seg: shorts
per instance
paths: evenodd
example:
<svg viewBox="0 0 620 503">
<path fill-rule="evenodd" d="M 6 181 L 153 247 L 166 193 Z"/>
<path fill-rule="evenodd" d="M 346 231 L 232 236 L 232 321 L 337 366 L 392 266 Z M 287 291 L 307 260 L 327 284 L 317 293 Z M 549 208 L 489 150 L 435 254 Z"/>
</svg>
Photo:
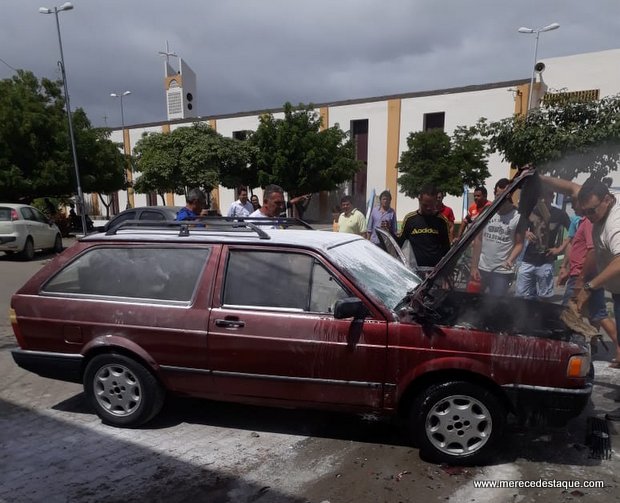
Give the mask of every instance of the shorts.
<svg viewBox="0 0 620 503">
<path fill-rule="evenodd" d="M 605 300 L 604 289 L 600 289 L 592 290 L 588 302 L 588 316 L 591 321 L 595 321 L 597 322 L 609 317 L 609 313 L 608 313 Z M 567 281 L 566 288 L 562 302 L 562 305 L 566 305 L 573 296 L 575 288 L 575 284 L 577 280 L 577 276 L 570 276 Z"/>
</svg>

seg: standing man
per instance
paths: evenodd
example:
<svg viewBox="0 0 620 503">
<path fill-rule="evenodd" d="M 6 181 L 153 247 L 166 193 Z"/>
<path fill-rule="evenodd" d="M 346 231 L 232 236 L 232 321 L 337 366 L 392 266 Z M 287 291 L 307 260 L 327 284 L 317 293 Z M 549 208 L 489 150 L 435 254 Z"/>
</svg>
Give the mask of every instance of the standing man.
<svg viewBox="0 0 620 503">
<path fill-rule="evenodd" d="M 510 199 L 506 199 L 486 225 L 481 233 L 476 236 L 473 245 L 471 277 L 475 282 L 480 282 L 481 292 L 487 292 L 495 296 L 505 296 L 508 292 L 513 275 L 512 268 L 523 247 L 523 233 L 517 231 L 520 215 Z M 495 184 L 494 193 L 496 198 L 505 191 L 510 182 L 507 178 L 502 178 Z"/>
<path fill-rule="evenodd" d="M 343 232 L 361 235 L 365 237 L 367 229 L 366 224 L 366 219 L 363 213 L 353 207 L 351 196 L 346 195 L 341 198 L 340 206 L 342 211 L 338 219 L 339 232 Z"/>
<path fill-rule="evenodd" d="M 193 220 L 201 216 L 207 216 L 206 201 L 206 197 L 203 191 L 198 188 L 194 188 L 189 190 L 186 196 L 186 206 L 177 212 L 176 221 Z"/>
<path fill-rule="evenodd" d="M 391 194 L 387 189 L 381 193 L 379 198 L 380 204 L 379 206 L 372 209 L 368 223 L 368 228 L 367 230 L 370 237 L 370 241 L 379 246 L 379 239 L 376 232 L 377 227 L 389 232 L 392 236 L 396 236 L 397 232 L 397 223 L 395 211 L 391 207 L 391 202 L 392 198 Z"/>
<path fill-rule="evenodd" d="M 515 296 L 532 299 L 538 298 L 547 299 L 553 295 L 554 289 L 554 263 L 558 255 L 562 254 L 569 243 L 569 238 L 564 239 L 560 244 L 563 228 L 569 229 L 570 225 L 570 219 L 565 211 L 551 205 L 555 193 L 547 187 L 543 194 L 543 198 L 534 208 L 524 226 L 527 243 L 522 262 L 517 275 Z"/>
<path fill-rule="evenodd" d="M 402 248 L 405 242 L 409 242 L 417 263 L 418 267 L 434 267 L 448 251 L 450 247 L 448 223 L 447 219 L 437 212 L 437 197 L 438 191 L 433 185 L 425 185 L 421 190 L 419 196 L 419 209 L 406 215 L 403 224 L 402 231 L 398 239 L 398 244 Z"/>
<path fill-rule="evenodd" d="M 265 218 L 277 218 L 285 209 L 284 191 L 279 185 L 271 184 L 264 189 L 262 206 L 258 209 L 250 214 L 249 217 L 256 218 L 254 217 Z"/>
<path fill-rule="evenodd" d="M 444 216 L 448 220 L 449 230 L 449 234 L 450 242 L 454 241 L 454 228 L 455 216 L 453 210 L 449 207 L 442 203 L 445 196 L 444 192 L 440 190 L 437 196 L 437 206 L 438 212 Z"/>
<path fill-rule="evenodd" d="M 241 185 L 238 189 L 238 195 L 239 199 L 233 202 L 230 207 L 227 214 L 228 217 L 246 217 L 254 212 L 254 208 L 252 204 L 248 199 L 248 192 L 247 187 Z"/>
<path fill-rule="evenodd" d="M 463 220 L 459 229 L 458 240 L 463 235 L 465 230 L 485 208 L 486 208 L 492 204 L 487 198 L 488 193 L 485 187 L 481 186 L 475 188 L 474 193 L 474 201 L 469 208 L 467 214 Z"/>
<path fill-rule="evenodd" d="M 603 287 L 611 292 L 614 304 L 614 313 L 617 332 L 620 328 L 620 208 L 617 195 L 610 193 L 607 186 L 602 182 L 588 179 L 584 184 L 579 192 L 578 199 L 582 213 L 593 225 L 592 235 L 598 272 L 592 279 L 584 284 L 582 289 L 577 296 L 577 305 L 580 312 L 595 289 Z"/>
</svg>

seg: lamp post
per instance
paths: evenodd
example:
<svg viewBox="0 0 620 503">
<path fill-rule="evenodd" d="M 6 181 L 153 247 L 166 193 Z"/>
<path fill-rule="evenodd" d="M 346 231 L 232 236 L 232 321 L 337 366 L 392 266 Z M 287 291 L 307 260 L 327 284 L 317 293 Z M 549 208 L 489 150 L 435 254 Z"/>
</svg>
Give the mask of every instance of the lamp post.
<svg viewBox="0 0 620 503">
<path fill-rule="evenodd" d="M 123 152 L 126 157 L 128 153 L 127 144 L 125 140 L 125 129 L 124 114 L 123 97 L 131 94 L 131 91 L 127 91 L 115 93 L 110 93 L 111 97 L 120 99 L 121 121 L 122 130 L 123 146 Z M 128 183 L 127 190 L 127 203 L 126 208 L 131 208 L 133 201 L 130 202 L 130 194 L 133 200 L 133 191 L 131 191 Z M 129 178 L 132 182 L 133 178 L 131 170 L 131 164 L 128 169 L 126 167 L 126 173 L 128 170 L 130 174 Z"/>
<path fill-rule="evenodd" d="M 81 185 L 73 128 L 69 94 L 64 61 L 64 57 L 61 36 L 58 13 L 62 11 L 72 10 L 74 7 L 70 2 L 66 2 L 59 7 L 53 7 L 53 9 L 42 7 L 39 8 L 39 13 L 46 14 L 54 14 L 55 16 L 60 52 L 60 59 L 59 64 L 61 71 L 64 89 L 66 111 L 68 122 L 70 139 L 77 186 L 77 206 L 80 213 L 83 233 L 86 236 L 87 228 L 85 210 L 83 202 L 83 195 Z"/>
<path fill-rule="evenodd" d="M 538 29 L 534 29 L 525 27 L 520 27 L 518 30 L 519 33 L 530 34 L 536 34 L 536 38 L 534 56 L 534 63 L 532 69 L 532 75 L 530 85 L 529 95 L 528 100 L 528 109 L 527 107 L 528 114 L 531 107 L 533 91 L 533 86 L 535 75 L 535 68 L 537 61 L 537 56 L 539 37 L 540 33 L 554 30 L 559 28 L 561 26 L 557 23 L 553 23 Z"/>
</svg>

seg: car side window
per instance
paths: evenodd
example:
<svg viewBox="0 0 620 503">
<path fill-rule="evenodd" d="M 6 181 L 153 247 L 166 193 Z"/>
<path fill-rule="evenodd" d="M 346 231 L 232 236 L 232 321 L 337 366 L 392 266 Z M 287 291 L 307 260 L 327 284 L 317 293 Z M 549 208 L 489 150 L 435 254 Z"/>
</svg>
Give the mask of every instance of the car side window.
<svg viewBox="0 0 620 503">
<path fill-rule="evenodd" d="M 163 214 L 159 212 L 155 211 L 145 210 L 140 214 L 140 220 L 158 221 L 162 221 L 166 219 L 165 218 Z"/>
<path fill-rule="evenodd" d="M 26 207 L 22 207 L 24 208 L 20 208 L 20 212 L 24 220 L 36 221 L 36 219 L 33 212 L 30 208 Z"/>
<path fill-rule="evenodd" d="M 310 296 L 310 311 L 324 313 L 332 313 L 336 301 L 351 295 L 343 288 L 326 268 L 317 261 L 315 261 L 313 269 L 311 293 Z"/>
<path fill-rule="evenodd" d="M 33 212 L 34 220 L 35 220 L 42 223 L 49 224 L 49 219 L 38 210 L 36 209 L 32 209 L 31 211 Z"/>
<path fill-rule="evenodd" d="M 132 212 L 127 212 L 122 215 L 117 216 L 116 218 L 112 220 L 109 227 L 113 227 L 119 224 L 124 221 L 129 220 L 135 220 L 136 218 L 136 212 L 134 211 L 130 211 Z"/>
<path fill-rule="evenodd" d="M 103 247 L 90 249 L 69 264 L 43 286 L 42 292 L 53 294 L 69 294 L 148 299 L 159 301 L 172 301 L 187 302 L 191 300 L 210 252 L 210 248 L 162 248 Z"/>
<path fill-rule="evenodd" d="M 311 256 L 300 253 L 290 253 L 259 251 L 232 250 L 229 257 L 225 280 L 223 300 L 224 305 L 235 306 L 250 306 L 270 308 L 279 308 L 328 313 L 333 311 L 333 305 L 337 299 L 349 296 L 346 291 L 320 263 Z"/>
<path fill-rule="evenodd" d="M 231 250 L 229 257 L 224 288 L 223 302 L 227 305 L 250 306 L 306 310 L 309 303 L 310 279 L 314 258 L 304 254 L 261 251 Z"/>
</svg>

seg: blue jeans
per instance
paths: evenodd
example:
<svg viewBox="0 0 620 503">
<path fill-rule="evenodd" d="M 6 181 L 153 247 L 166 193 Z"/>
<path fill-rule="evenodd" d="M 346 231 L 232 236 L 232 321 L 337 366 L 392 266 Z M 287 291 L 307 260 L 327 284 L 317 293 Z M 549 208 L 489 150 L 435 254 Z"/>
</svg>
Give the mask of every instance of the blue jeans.
<svg viewBox="0 0 620 503">
<path fill-rule="evenodd" d="M 481 292 L 487 292 L 491 295 L 496 296 L 505 296 L 508 292 L 513 277 L 512 273 L 505 274 L 505 273 L 492 272 L 480 270 L 481 284 Z"/>
<path fill-rule="evenodd" d="M 537 266 L 524 262 L 522 262 L 519 268 L 516 281 L 516 289 L 515 296 L 531 299 L 540 298 L 548 298 L 552 296 L 554 292 L 554 267 L 553 263 L 548 263 Z"/>
<path fill-rule="evenodd" d="M 600 321 L 609 317 L 609 316 L 606 306 L 604 294 L 605 294 L 604 289 L 600 288 L 592 291 L 588 300 L 588 316 L 591 321 Z M 564 296 L 562 301 L 562 305 L 566 305 L 573 295 L 577 278 L 577 276 L 570 276 L 567 281 Z"/>
</svg>

